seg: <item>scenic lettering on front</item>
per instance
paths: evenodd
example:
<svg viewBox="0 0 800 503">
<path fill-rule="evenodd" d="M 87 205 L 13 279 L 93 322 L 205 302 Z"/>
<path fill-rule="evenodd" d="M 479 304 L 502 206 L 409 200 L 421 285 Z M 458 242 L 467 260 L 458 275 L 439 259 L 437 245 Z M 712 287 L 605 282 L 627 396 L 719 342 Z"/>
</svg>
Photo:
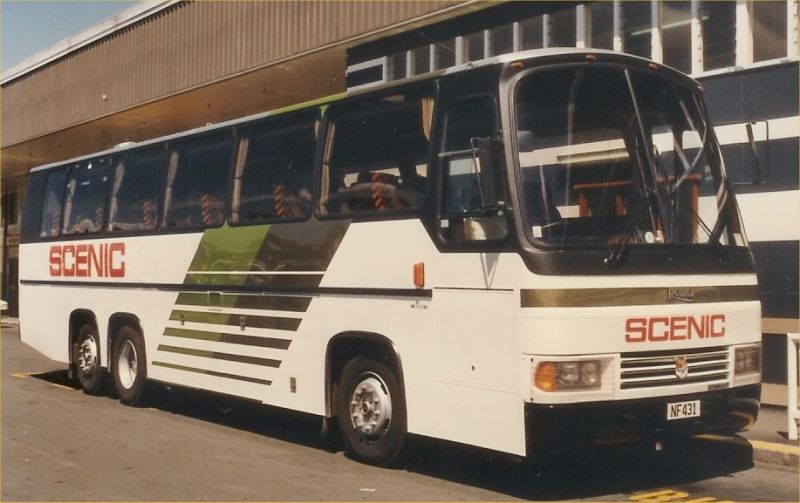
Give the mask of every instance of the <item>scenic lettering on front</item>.
<svg viewBox="0 0 800 503">
<path fill-rule="evenodd" d="M 647 318 L 631 318 L 626 320 L 625 327 L 625 341 L 631 343 L 648 342 L 657 342 L 721 337 L 725 336 L 725 314 L 713 314 L 712 315 L 692 316 L 655 317 Z"/>
</svg>

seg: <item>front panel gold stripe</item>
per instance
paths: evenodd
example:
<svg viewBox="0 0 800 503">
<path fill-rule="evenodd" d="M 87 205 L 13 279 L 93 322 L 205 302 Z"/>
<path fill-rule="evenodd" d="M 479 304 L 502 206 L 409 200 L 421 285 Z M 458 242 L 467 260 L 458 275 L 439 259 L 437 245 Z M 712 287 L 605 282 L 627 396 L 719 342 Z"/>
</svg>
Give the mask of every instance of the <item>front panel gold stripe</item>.
<svg viewBox="0 0 800 503">
<path fill-rule="evenodd" d="M 713 286 L 669 288 L 628 288 L 554 289 L 526 289 L 521 291 L 521 307 L 539 308 L 544 307 L 597 307 L 674 304 L 683 302 L 679 300 L 671 300 L 670 292 L 684 292 L 691 290 L 693 294 L 692 303 L 755 301 L 759 299 L 757 285 L 745 285 L 743 286 Z"/>
</svg>

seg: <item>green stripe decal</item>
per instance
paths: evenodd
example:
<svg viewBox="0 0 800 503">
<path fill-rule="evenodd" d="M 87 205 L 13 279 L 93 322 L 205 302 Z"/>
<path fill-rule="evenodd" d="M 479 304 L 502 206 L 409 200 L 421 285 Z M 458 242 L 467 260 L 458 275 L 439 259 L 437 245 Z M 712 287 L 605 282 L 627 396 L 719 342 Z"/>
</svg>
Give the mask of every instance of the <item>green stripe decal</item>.
<svg viewBox="0 0 800 503">
<path fill-rule="evenodd" d="M 167 327 L 164 332 L 164 335 L 168 336 L 234 344 L 262 347 L 285 350 L 289 348 L 291 340 L 283 339 L 234 334 L 172 328 Z"/>
<path fill-rule="evenodd" d="M 175 321 L 180 321 L 213 324 L 218 324 L 238 327 L 243 326 L 253 328 L 261 328 L 292 331 L 296 332 L 302 320 L 298 318 L 289 318 L 262 316 L 242 315 L 173 310 L 169 319 Z"/>
<path fill-rule="evenodd" d="M 159 345 L 157 349 L 161 351 L 199 357 L 216 359 L 254 365 L 273 367 L 278 368 L 282 361 L 272 359 L 239 355 L 187 348 L 165 345 Z"/>
<path fill-rule="evenodd" d="M 211 376 L 242 381 L 258 384 L 267 385 L 271 385 L 271 380 L 266 380 L 231 374 L 209 370 L 196 368 L 159 361 L 154 361 L 153 365 L 172 369 L 203 374 Z"/>
</svg>

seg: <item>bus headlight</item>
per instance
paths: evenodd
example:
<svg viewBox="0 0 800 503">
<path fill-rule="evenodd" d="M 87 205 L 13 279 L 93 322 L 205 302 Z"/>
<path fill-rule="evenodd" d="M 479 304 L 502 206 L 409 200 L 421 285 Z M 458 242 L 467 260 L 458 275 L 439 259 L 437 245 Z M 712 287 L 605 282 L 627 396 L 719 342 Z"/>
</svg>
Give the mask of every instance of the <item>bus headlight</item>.
<svg viewBox="0 0 800 503">
<path fill-rule="evenodd" d="M 545 391 L 554 391 L 577 390 L 596 389 L 601 387 L 601 362 L 597 360 L 583 360 L 581 361 L 545 361 L 538 364 L 535 371 L 534 384 L 538 389 Z"/>
<path fill-rule="evenodd" d="M 752 346 L 738 347 L 735 350 L 735 363 L 734 370 L 736 375 L 760 373 L 761 369 L 761 344 L 757 344 Z"/>
</svg>

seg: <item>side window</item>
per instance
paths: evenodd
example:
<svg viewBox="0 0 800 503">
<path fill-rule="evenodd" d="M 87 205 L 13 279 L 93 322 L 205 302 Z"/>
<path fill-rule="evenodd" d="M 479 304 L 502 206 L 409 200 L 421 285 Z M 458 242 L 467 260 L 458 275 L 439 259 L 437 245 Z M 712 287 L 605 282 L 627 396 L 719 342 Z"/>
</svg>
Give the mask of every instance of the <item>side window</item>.
<svg viewBox="0 0 800 503">
<path fill-rule="evenodd" d="M 169 228 L 192 228 L 218 226 L 223 224 L 229 171 L 231 165 L 234 147 L 233 137 L 229 131 L 225 133 L 202 137 L 177 144 L 173 149 L 170 156 L 166 191 L 164 225 Z"/>
<path fill-rule="evenodd" d="M 434 102 L 431 93 L 412 92 L 356 101 L 332 107 L 329 135 L 324 158 L 319 213 L 325 215 L 339 215 L 421 208 L 424 204 L 428 189 L 428 161 L 431 126 Z"/>
<path fill-rule="evenodd" d="M 496 174 L 481 173 L 481 169 L 492 169 L 488 166 L 481 166 L 477 149 L 477 140 L 497 137 L 497 116 L 494 98 L 488 95 L 482 95 L 450 103 L 445 120 L 445 135 L 442 155 L 444 177 L 440 227 L 443 237 L 448 240 L 465 241 L 476 241 L 502 239 L 507 235 L 507 220 L 503 214 L 488 214 L 484 209 L 484 200 L 486 189 L 481 186 L 481 179 L 497 178 Z M 495 165 L 493 169 L 499 169 L 500 165 Z"/>
<path fill-rule="evenodd" d="M 41 216 L 40 237 L 45 238 L 57 237 L 60 231 L 62 216 L 62 207 L 64 192 L 66 181 L 66 170 L 58 170 L 48 174 L 46 183 Z"/>
<path fill-rule="evenodd" d="M 157 225 L 166 167 L 166 157 L 163 147 L 133 152 L 117 163 L 114 169 L 114 180 L 112 190 L 110 206 L 110 231 L 121 231 L 154 230 Z"/>
<path fill-rule="evenodd" d="M 284 219 L 303 219 L 309 216 L 311 207 L 312 178 L 319 114 L 315 112 L 297 117 L 280 117 L 255 126 L 241 139 L 234 181 L 234 197 L 232 219 L 234 223 L 256 223 Z"/>
<path fill-rule="evenodd" d="M 105 219 L 105 209 L 107 192 L 109 181 L 111 163 L 110 159 L 95 159 L 90 161 L 77 164 L 71 170 L 67 179 L 62 234 L 94 233 L 102 231 Z"/>
</svg>

